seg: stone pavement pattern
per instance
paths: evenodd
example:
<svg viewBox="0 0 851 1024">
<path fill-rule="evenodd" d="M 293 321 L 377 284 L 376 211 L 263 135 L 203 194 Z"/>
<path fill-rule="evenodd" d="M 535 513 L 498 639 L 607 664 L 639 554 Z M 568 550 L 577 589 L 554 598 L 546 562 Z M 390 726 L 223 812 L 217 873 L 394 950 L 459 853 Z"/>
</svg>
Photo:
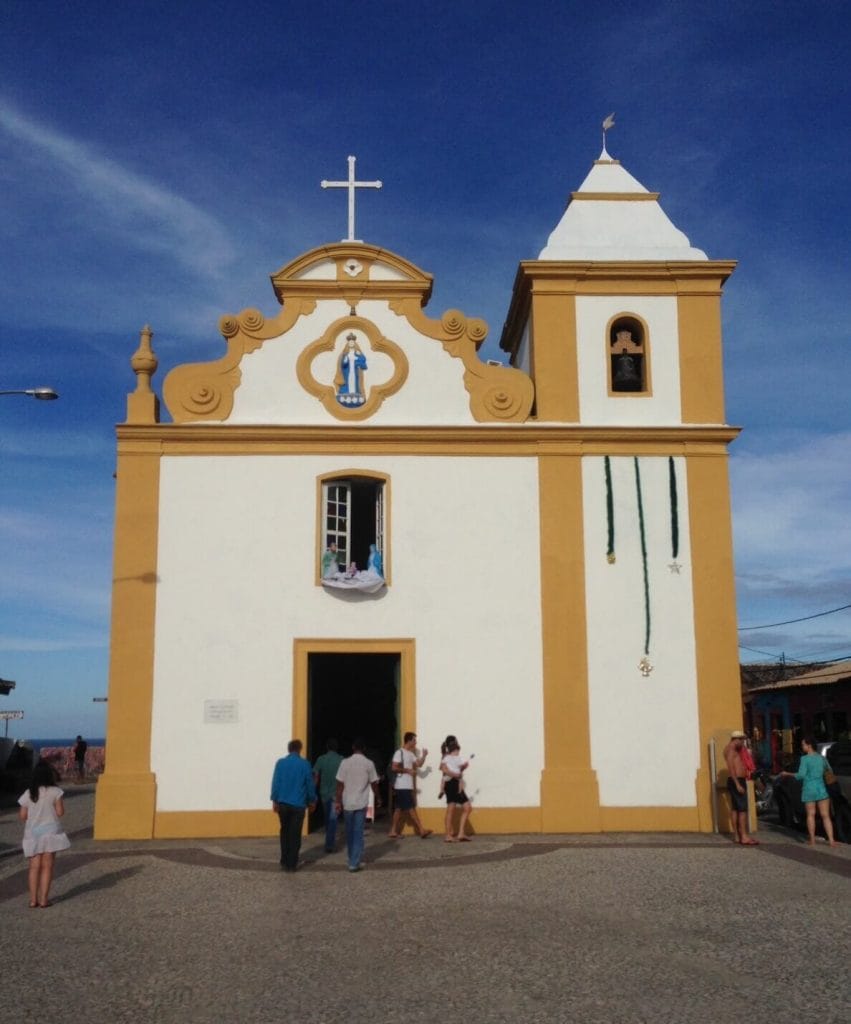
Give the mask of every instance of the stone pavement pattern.
<svg viewBox="0 0 851 1024">
<path fill-rule="evenodd" d="M 90 837 L 91 789 L 69 790 L 67 821 L 74 848 L 59 856 L 53 908 L 27 909 L 25 863 L 19 852 L 20 828 L 12 811 L 0 811 L 0 953 L 7 979 L 6 1006 L 15 1022 L 79 1019 L 194 1024 L 301 1020 L 310 1024 L 345 1022 L 549 1022 L 685 1024 L 723 1017 L 775 1024 L 805 1015 L 823 1024 L 848 1020 L 851 848 L 806 850 L 793 835 L 762 832 L 763 846 L 744 850 L 717 836 L 480 837 L 465 847 L 411 837 L 395 843 L 376 833 L 367 839 L 367 870 L 354 876 L 345 871 L 344 854 L 324 855 L 318 836 L 305 842 L 305 868 L 294 876 L 279 872 L 275 839 L 95 843 Z M 21 983 L 22 972 L 45 983 Z"/>
</svg>

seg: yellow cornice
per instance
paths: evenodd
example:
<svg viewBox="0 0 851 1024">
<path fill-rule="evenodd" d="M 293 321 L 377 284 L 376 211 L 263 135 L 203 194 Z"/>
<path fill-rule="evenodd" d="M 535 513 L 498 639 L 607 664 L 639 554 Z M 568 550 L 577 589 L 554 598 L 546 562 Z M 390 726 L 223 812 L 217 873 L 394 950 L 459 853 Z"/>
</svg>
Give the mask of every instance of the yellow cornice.
<svg viewBox="0 0 851 1024">
<path fill-rule="evenodd" d="M 612 201 L 657 201 L 660 196 L 660 192 L 627 193 L 621 192 L 572 192 L 570 195 L 571 200 Z"/>
<path fill-rule="evenodd" d="M 516 273 L 511 300 L 499 346 L 513 356 L 517 350 L 528 318 L 532 295 L 546 294 L 585 295 L 720 295 L 722 287 L 737 266 L 736 261 L 559 261 L 538 260 L 521 262 Z"/>
<path fill-rule="evenodd" d="M 543 425 L 528 423 L 520 425 L 430 426 L 300 426 L 164 424 L 138 425 L 125 424 L 117 426 L 118 448 L 122 455 L 159 453 L 164 456 L 203 455 L 244 455 L 316 454 L 365 455 L 535 456 L 553 454 L 594 455 L 613 454 L 702 456 L 722 454 L 740 432 L 740 428 L 726 425 L 643 427 L 563 425 Z"/>
</svg>

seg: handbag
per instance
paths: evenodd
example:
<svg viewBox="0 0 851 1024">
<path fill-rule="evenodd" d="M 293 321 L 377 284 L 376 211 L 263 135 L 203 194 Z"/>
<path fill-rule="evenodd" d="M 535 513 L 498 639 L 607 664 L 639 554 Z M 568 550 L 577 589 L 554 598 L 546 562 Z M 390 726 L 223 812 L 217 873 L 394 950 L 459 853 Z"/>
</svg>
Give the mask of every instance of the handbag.
<svg viewBox="0 0 851 1024">
<path fill-rule="evenodd" d="M 823 758 L 825 766 L 823 776 L 824 782 L 827 787 L 834 786 L 837 782 L 837 776 L 831 769 L 829 763 L 825 758 Z"/>
</svg>

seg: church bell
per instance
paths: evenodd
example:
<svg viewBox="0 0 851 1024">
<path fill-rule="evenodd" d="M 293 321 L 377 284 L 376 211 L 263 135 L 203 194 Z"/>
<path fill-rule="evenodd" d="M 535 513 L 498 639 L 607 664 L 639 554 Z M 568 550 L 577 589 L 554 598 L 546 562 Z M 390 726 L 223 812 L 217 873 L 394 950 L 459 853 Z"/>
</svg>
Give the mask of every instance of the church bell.
<svg viewBox="0 0 851 1024">
<path fill-rule="evenodd" d="M 614 356 L 612 360 L 612 390 L 617 391 L 641 391 L 643 387 L 640 358 L 625 353 Z"/>
</svg>

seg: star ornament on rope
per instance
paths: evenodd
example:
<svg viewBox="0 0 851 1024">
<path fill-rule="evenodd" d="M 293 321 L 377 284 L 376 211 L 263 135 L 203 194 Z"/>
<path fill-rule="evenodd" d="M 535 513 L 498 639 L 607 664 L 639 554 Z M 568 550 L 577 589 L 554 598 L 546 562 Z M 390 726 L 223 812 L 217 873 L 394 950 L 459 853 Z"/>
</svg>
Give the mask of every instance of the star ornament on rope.
<svg viewBox="0 0 851 1024">
<path fill-rule="evenodd" d="M 680 575 L 682 567 L 682 565 L 675 560 L 668 564 L 669 571 L 673 574 Z"/>
</svg>

